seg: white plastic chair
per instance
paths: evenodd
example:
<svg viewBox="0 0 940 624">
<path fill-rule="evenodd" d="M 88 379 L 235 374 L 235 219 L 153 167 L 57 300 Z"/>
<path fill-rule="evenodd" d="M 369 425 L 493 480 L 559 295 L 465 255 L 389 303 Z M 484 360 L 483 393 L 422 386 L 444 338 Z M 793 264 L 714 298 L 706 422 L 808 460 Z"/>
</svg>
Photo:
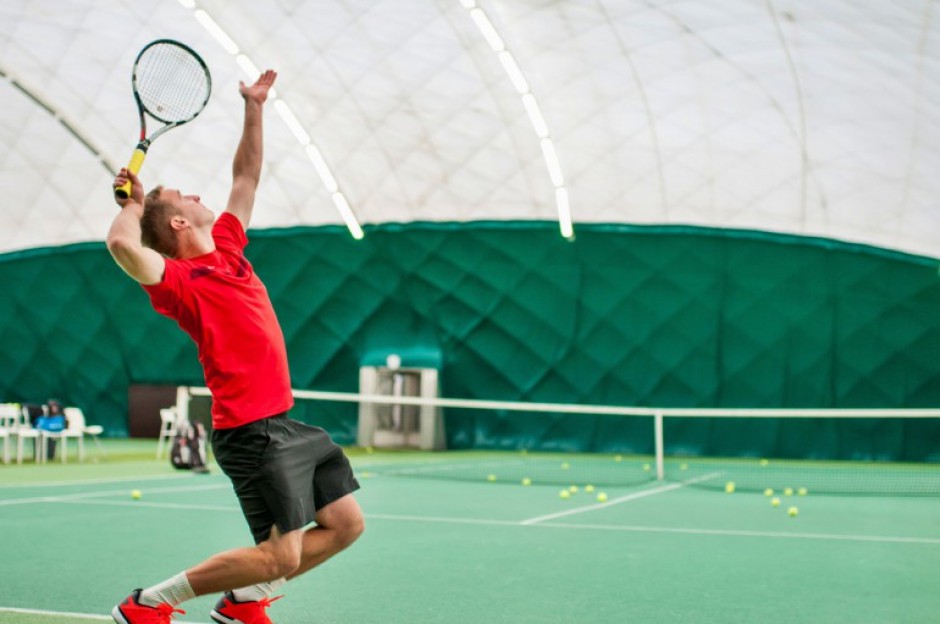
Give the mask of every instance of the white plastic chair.
<svg viewBox="0 0 940 624">
<path fill-rule="evenodd" d="M 15 403 L 0 403 L 0 427 L 9 431 L 17 425 L 20 419 L 21 409 L 19 405 Z"/>
<path fill-rule="evenodd" d="M 164 448 L 168 449 L 172 443 L 172 439 L 177 435 L 178 426 L 177 409 L 174 407 L 160 409 L 161 426 L 158 441 L 156 456 L 160 460 Z"/>
<path fill-rule="evenodd" d="M 10 445 L 11 437 L 14 435 L 13 430 L 19 420 L 20 409 L 18 405 L 11 403 L 0 404 L 0 439 L 2 439 L 3 448 L 2 453 L 2 460 L 4 464 L 10 463 Z"/>
<path fill-rule="evenodd" d="M 67 422 L 67 430 L 73 433 L 74 437 L 78 439 L 79 453 L 79 461 L 84 462 L 84 436 L 87 435 L 91 436 L 100 455 L 106 454 L 99 441 L 99 437 L 103 432 L 103 427 L 100 425 L 88 425 L 83 412 L 79 407 L 65 407 L 63 411 Z"/>
<path fill-rule="evenodd" d="M 28 407 L 24 404 L 20 409 L 15 423 L 10 432 L 17 437 L 17 464 L 22 464 L 24 453 L 24 440 L 28 439 L 32 440 L 33 454 L 33 460 L 38 463 L 40 460 L 39 440 L 40 434 L 39 430 L 32 427 L 29 414 Z"/>
<path fill-rule="evenodd" d="M 2 453 L 2 461 L 5 465 L 10 463 L 10 431 L 4 427 L 0 427 L 0 439 L 2 439 L 3 448 Z"/>
<path fill-rule="evenodd" d="M 67 463 L 68 445 L 69 438 L 78 440 L 79 450 L 79 457 L 83 458 L 83 434 L 81 430 L 74 429 L 67 424 L 65 429 L 58 431 L 50 431 L 43 429 L 39 429 L 39 463 L 46 463 L 48 456 L 48 444 L 50 440 L 56 440 L 61 441 L 60 460 L 62 464 Z"/>
</svg>

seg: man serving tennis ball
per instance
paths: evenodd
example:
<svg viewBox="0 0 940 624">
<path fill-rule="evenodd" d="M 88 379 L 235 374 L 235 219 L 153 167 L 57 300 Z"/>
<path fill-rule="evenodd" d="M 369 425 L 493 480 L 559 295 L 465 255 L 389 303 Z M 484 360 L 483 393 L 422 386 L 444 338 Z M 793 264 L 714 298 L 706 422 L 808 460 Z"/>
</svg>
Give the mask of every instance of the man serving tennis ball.
<svg viewBox="0 0 940 624">
<path fill-rule="evenodd" d="M 130 197 L 116 200 L 122 209 L 113 222 L 106 243 L 117 264 L 146 290 L 156 311 L 173 319 L 194 339 L 212 397 L 212 446 L 217 462 L 232 482 L 256 545 L 222 552 L 151 587 L 135 590 L 111 612 L 118 624 L 168 624 L 181 602 L 208 593 L 225 592 L 210 615 L 219 624 L 271 624 L 265 612 L 275 588 L 322 563 L 354 542 L 364 530 L 363 514 L 352 494 L 359 487 L 345 455 L 324 430 L 289 419 L 285 414 L 293 405 L 285 342 L 266 290 L 243 253 L 262 165 L 262 110 L 277 73 L 268 70 L 252 85 L 238 87 L 245 103 L 243 132 L 234 157 L 233 183 L 225 212 L 217 219 L 198 197 L 158 186 L 145 197 L 139 178 L 125 168 L 115 177 L 114 188 L 132 182 Z"/>
</svg>

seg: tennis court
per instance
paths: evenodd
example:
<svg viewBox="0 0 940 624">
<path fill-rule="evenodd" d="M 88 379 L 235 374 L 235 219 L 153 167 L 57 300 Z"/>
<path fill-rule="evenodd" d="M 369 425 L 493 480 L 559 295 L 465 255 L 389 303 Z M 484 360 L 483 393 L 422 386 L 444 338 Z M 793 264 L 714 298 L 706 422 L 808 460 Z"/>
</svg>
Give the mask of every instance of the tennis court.
<svg viewBox="0 0 940 624">
<path fill-rule="evenodd" d="M 554 462 L 575 474 L 582 456 L 485 452 L 461 453 L 385 452 L 349 449 L 363 487 L 358 496 L 367 518 L 367 533 L 351 550 L 284 587 L 286 597 L 272 606 L 269 613 L 278 624 L 477 623 L 683 622 L 692 624 L 746 622 L 906 623 L 935 621 L 940 608 L 935 575 L 940 566 L 940 498 L 933 496 L 890 496 L 775 493 L 782 503 L 775 508 L 761 490 L 724 491 L 727 475 L 719 465 L 712 472 L 697 470 L 662 481 L 648 478 L 621 485 L 559 487 L 560 479 L 534 476 L 529 486 L 517 479 L 520 461 Z M 177 472 L 154 457 L 152 440 L 106 440 L 107 455 L 83 464 L 0 467 L 0 531 L 3 535 L 0 621 L 10 624 L 68 624 L 109 619 L 109 609 L 131 589 L 152 583 L 219 550 L 247 543 L 249 537 L 227 480 L 216 468 L 208 476 Z M 209 622 L 208 612 L 217 597 L 208 596 L 186 603 L 180 622 Z M 426 478 L 464 470 L 468 464 L 481 469 L 486 478 Z M 630 469 L 643 471 L 643 458 L 606 458 Z M 142 490 L 141 500 L 132 500 L 132 489 Z M 800 512 L 793 518 L 786 511 L 795 505 Z"/>
</svg>

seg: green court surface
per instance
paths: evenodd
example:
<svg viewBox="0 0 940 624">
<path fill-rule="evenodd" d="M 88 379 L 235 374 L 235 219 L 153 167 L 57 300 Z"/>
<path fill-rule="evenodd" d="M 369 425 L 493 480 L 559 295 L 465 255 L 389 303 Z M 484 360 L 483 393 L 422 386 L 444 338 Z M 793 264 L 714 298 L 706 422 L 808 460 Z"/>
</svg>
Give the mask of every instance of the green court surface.
<svg viewBox="0 0 940 624">
<path fill-rule="evenodd" d="M 587 493 L 583 482 L 565 499 L 557 477 L 524 485 L 500 465 L 518 461 L 499 454 L 458 455 L 351 451 L 363 487 L 357 496 L 367 517 L 367 532 L 350 550 L 282 588 L 285 596 L 268 610 L 276 624 L 650 623 L 924 623 L 940 621 L 937 575 L 940 568 L 940 496 L 782 495 L 778 508 L 760 490 L 726 493 L 722 487 L 702 488 L 690 481 L 726 482 L 720 473 L 601 486 Z M 109 610 L 132 589 L 154 583 L 219 550 L 250 543 L 249 536 L 228 482 L 215 466 L 209 476 L 178 472 L 153 457 L 154 441 L 106 441 L 108 454 L 82 464 L 0 465 L 0 622 L 7 624 L 75 624 L 110 620 Z M 428 478 L 413 466 L 483 465 L 486 477 L 461 479 Z M 206 623 L 216 596 L 205 596 L 181 606 L 188 612 L 173 621 Z M 140 501 L 130 498 L 133 488 L 143 491 Z M 596 500 L 600 488 L 607 496 L 606 503 Z M 793 505 L 800 510 L 794 518 L 786 512 Z"/>
</svg>

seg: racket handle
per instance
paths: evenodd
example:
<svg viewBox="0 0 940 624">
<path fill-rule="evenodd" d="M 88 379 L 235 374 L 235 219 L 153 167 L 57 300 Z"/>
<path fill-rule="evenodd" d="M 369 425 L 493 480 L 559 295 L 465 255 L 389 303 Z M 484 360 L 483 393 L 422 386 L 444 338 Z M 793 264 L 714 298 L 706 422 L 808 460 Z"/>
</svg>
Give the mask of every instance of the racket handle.
<svg viewBox="0 0 940 624">
<path fill-rule="evenodd" d="M 132 173 L 136 174 L 140 171 L 146 156 L 147 148 L 150 144 L 139 143 L 132 156 L 126 168 Z M 115 196 L 120 199 L 125 199 L 129 197 L 131 192 L 132 184 L 128 180 L 125 184 L 115 189 Z"/>
</svg>

